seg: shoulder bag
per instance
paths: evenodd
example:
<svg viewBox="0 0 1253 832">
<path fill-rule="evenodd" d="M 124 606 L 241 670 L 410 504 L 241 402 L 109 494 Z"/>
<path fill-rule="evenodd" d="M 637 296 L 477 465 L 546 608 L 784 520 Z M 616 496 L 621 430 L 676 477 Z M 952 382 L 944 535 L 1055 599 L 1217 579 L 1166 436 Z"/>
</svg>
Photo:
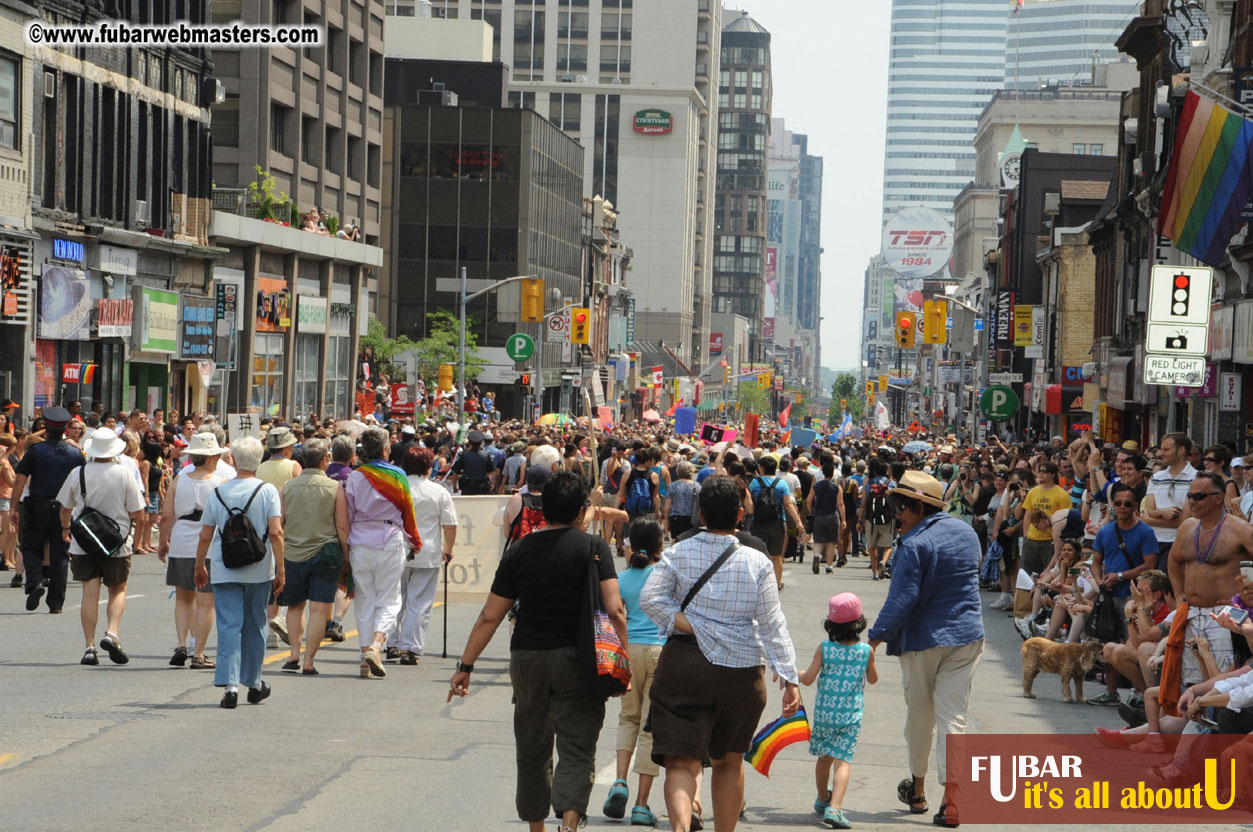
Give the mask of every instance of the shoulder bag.
<svg viewBox="0 0 1253 832">
<path fill-rule="evenodd" d="M 119 523 L 111 517 L 87 505 L 85 479 L 85 465 L 79 465 L 80 494 L 84 507 L 70 525 L 71 536 L 86 554 L 102 558 L 116 556 L 120 554 L 130 535 L 133 522 L 128 523 L 127 529 L 123 531 Z"/>
<path fill-rule="evenodd" d="M 625 693 L 631 680 L 631 668 L 626 648 L 619 637 L 605 609 L 597 566 L 600 558 L 595 549 L 595 538 L 589 538 L 588 584 L 576 654 L 592 693 L 602 699 Z"/>
</svg>

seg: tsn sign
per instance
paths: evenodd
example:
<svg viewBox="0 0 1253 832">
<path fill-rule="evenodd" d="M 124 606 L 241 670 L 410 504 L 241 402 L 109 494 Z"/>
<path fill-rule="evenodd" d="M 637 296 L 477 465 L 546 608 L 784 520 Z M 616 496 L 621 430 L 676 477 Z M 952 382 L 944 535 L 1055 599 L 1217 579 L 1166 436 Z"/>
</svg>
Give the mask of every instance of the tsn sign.
<svg viewBox="0 0 1253 832">
<path fill-rule="evenodd" d="M 919 206 L 912 206 L 900 210 L 889 219 L 883 230 L 881 242 L 881 252 L 888 266 L 903 277 L 915 279 L 925 278 L 942 271 L 947 265 L 953 250 L 951 227 L 947 219 L 935 210 Z"/>
</svg>

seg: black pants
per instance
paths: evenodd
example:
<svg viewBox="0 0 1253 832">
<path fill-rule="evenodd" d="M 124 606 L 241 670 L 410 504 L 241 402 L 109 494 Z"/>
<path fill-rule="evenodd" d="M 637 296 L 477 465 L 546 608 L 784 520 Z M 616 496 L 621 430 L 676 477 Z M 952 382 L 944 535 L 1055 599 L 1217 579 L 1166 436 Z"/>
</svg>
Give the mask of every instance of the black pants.
<svg viewBox="0 0 1253 832">
<path fill-rule="evenodd" d="M 465 479 L 460 479 L 459 484 L 461 494 L 466 496 L 477 495 L 486 495 L 490 493 L 490 484 L 488 480 L 484 479 L 477 480 Z"/>
<path fill-rule="evenodd" d="M 63 538 L 60 516 L 60 504 L 52 500 L 36 498 L 29 498 L 20 504 L 21 530 L 20 545 L 25 567 L 25 590 L 28 595 L 46 578 L 50 581 L 46 601 L 49 609 L 62 609 L 65 599 L 69 559 L 69 545 Z M 49 565 L 45 568 L 43 563 L 45 545 L 49 551 Z"/>
<path fill-rule="evenodd" d="M 1253 732 L 1253 712 L 1245 708 L 1238 712 L 1226 708 L 1216 709 L 1215 716 L 1215 721 L 1219 724 L 1215 732 L 1221 734 L 1247 734 Z"/>
<path fill-rule="evenodd" d="M 691 529 L 693 525 L 692 520 L 690 516 L 676 515 L 669 516 L 669 527 L 672 538 L 675 538 Z"/>
</svg>

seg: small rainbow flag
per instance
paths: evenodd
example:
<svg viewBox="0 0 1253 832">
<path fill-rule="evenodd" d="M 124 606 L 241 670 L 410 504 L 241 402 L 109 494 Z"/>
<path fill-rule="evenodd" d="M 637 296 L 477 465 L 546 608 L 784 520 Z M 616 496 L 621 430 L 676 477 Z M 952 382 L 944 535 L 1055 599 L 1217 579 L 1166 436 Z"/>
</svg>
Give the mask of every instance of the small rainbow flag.
<svg viewBox="0 0 1253 832">
<path fill-rule="evenodd" d="M 768 777 L 770 767 L 776 755 L 786 746 L 794 743 L 809 740 L 810 731 L 805 710 L 802 705 L 793 716 L 779 718 L 762 728 L 753 739 L 745 758 L 761 774 Z"/>
<path fill-rule="evenodd" d="M 1210 265 L 1219 265 L 1234 232 L 1241 213 L 1253 189 L 1253 122 L 1190 90 L 1187 94 L 1177 130 L 1169 170 L 1160 205 L 1157 233 L 1170 237 L 1177 248 Z"/>
</svg>

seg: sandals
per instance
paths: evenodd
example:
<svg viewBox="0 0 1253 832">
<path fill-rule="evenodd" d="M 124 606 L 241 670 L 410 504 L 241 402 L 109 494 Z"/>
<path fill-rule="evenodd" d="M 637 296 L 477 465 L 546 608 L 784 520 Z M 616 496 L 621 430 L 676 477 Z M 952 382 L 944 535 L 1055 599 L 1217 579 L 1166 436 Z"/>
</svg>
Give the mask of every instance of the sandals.
<svg viewBox="0 0 1253 832">
<path fill-rule="evenodd" d="M 189 656 L 188 651 L 186 647 L 180 646 L 175 649 L 172 657 L 169 662 L 169 666 L 181 667 L 185 666 Z"/>
<path fill-rule="evenodd" d="M 190 669 L 212 669 L 216 667 L 215 662 L 207 658 L 193 656 L 190 660 Z"/>
<path fill-rule="evenodd" d="M 624 817 L 629 796 L 629 787 L 626 780 L 618 779 L 612 784 L 602 808 L 604 815 L 610 818 L 619 819 Z"/>
<path fill-rule="evenodd" d="M 914 794 L 915 780 L 912 776 L 899 782 L 897 792 L 898 798 L 901 802 L 909 806 L 909 809 L 912 814 L 924 814 L 929 810 L 926 801 L 925 796 Z"/>
<path fill-rule="evenodd" d="M 289 660 L 283 664 L 281 670 L 294 672 L 301 669 L 301 662 L 298 660 Z"/>
</svg>

